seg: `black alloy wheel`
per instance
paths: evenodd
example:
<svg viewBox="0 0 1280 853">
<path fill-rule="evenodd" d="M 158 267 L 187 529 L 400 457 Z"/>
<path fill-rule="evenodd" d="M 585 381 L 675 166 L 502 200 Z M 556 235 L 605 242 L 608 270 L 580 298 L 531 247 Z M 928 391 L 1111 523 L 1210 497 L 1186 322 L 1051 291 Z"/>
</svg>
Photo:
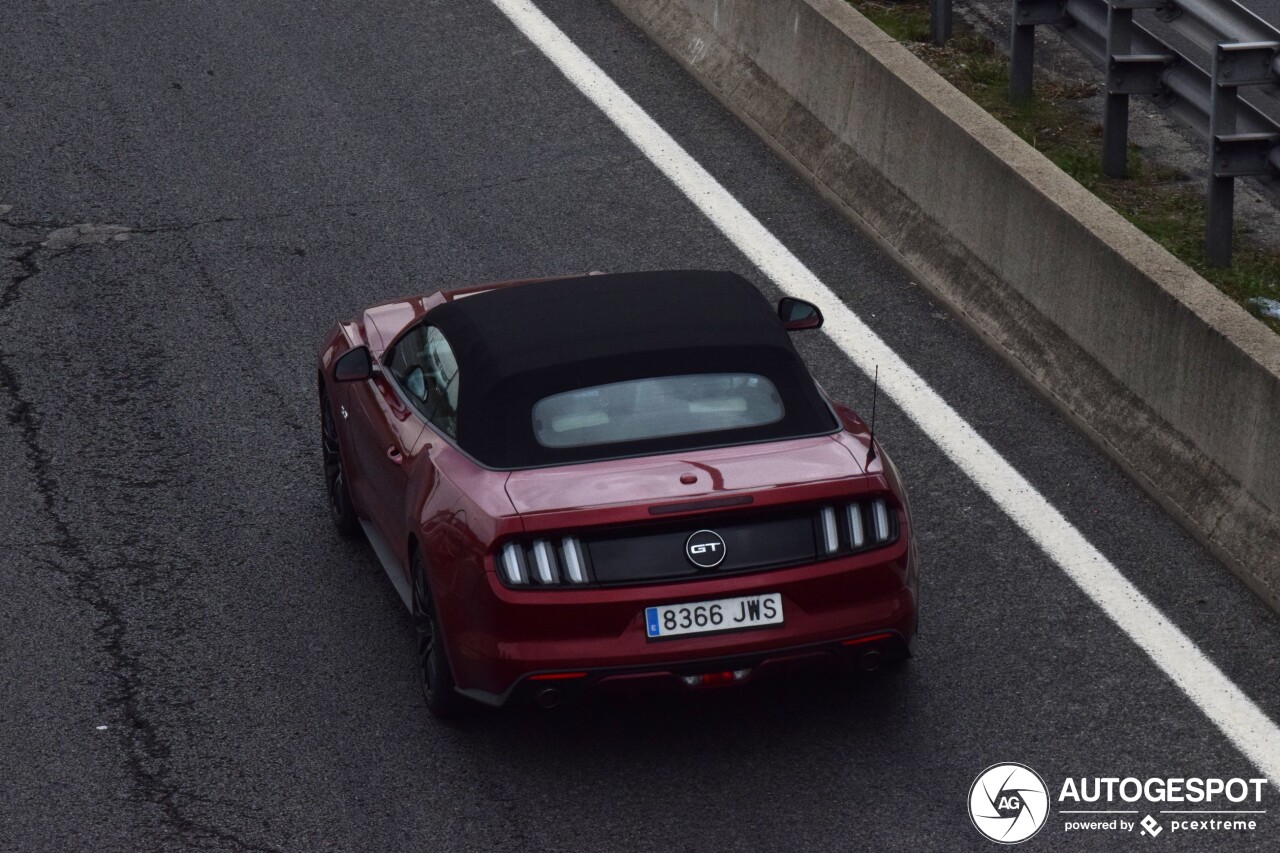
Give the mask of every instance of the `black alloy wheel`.
<svg viewBox="0 0 1280 853">
<path fill-rule="evenodd" d="M 321 391 L 322 425 L 322 451 L 328 499 L 331 517 L 340 535 L 346 538 L 353 538 L 359 534 L 360 526 L 348 488 L 340 451 L 336 422 L 327 393 Z"/>
<path fill-rule="evenodd" d="M 425 567 L 419 555 L 415 551 L 412 563 L 413 589 L 413 617 L 420 679 L 426 705 L 431 714 L 440 719 L 456 719 L 463 711 L 464 699 L 457 691 L 443 643 L 438 621 L 427 581 Z"/>
</svg>

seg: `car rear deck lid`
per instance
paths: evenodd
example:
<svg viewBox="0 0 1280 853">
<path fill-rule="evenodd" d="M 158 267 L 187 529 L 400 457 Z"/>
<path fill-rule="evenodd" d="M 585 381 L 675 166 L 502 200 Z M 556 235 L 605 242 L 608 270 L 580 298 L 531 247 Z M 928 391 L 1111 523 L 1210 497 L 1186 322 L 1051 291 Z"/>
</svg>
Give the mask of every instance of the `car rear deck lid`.
<svg viewBox="0 0 1280 853">
<path fill-rule="evenodd" d="M 510 472 L 505 487 L 517 511 L 524 514 L 628 504 L 638 507 L 646 515 L 665 506 L 712 500 L 752 498 L 751 491 L 854 477 L 863 473 L 856 460 L 843 445 L 826 436 L 752 445 L 694 451 L 678 455 L 643 457 Z M 681 483 L 681 475 L 694 470 L 699 475 L 693 484 Z"/>
</svg>

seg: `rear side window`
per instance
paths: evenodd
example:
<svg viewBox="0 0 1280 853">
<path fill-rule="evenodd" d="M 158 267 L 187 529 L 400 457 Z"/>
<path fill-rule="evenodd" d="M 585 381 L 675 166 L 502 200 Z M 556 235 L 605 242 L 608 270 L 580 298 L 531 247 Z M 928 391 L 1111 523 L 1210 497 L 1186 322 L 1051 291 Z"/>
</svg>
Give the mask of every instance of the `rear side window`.
<svg viewBox="0 0 1280 853">
<path fill-rule="evenodd" d="M 782 420 L 785 411 L 774 385 L 764 376 L 742 373 L 718 373 L 658 377 L 600 385 L 546 397 L 535 404 L 532 412 L 534 432 L 538 442 L 548 448 L 567 448 L 761 426 Z"/>
<path fill-rule="evenodd" d="M 456 437 L 459 372 L 452 348 L 439 329 L 433 326 L 421 326 L 405 334 L 396 345 L 388 361 L 389 370 L 411 401 L 429 420 L 449 436 Z"/>
</svg>

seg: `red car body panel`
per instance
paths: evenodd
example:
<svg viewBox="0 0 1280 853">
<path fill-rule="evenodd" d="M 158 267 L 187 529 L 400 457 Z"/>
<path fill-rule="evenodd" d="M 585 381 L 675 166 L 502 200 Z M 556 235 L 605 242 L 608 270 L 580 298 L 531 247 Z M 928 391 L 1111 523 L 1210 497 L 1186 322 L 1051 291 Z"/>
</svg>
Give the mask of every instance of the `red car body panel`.
<svg viewBox="0 0 1280 853">
<path fill-rule="evenodd" d="M 764 500 L 758 493 L 831 478 L 833 472 L 846 471 L 850 476 L 863 473 L 852 453 L 829 435 L 784 442 L 715 449 L 669 456 L 631 458 L 553 468 L 513 471 L 505 486 L 516 510 L 523 515 L 568 512 L 583 506 L 603 513 L 615 506 L 626 508 L 616 521 L 625 522 L 646 511 L 646 504 L 716 497 L 740 492 L 751 494 L 754 500 Z"/>
<path fill-rule="evenodd" d="M 875 458 L 867 462 L 870 438 L 866 425 L 849 409 L 832 402 L 842 428 L 828 436 L 512 471 L 486 469 L 408 406 L 383 373 L 355 383 L 332 380 L 333 362 L 353 347 L 368 346 L 376 362 L 403 331 L 443 302 L 493 288 L 525 284 L 518 280 L 438 293 L 375 306 L 331 331 L 318 358 L 318 377 L 339 418 L 340 450 L 351 496 L 374 547 L 407 605 L 412 549 L 420 549 L 443 630 L 446 651 L 460 692 L 495 705 L 505 701 L 534 674 L 587 674 L 606 679 L 684 672 L 690 662 L 749 659 L 756 666 L 816 649 L 836 653 L 846 640 L 884 635 L 904 654 L 916 630 L 918 581 L 909 507 L 899 477 L 877 442 Z M 884 496 L 897 519 L 898 539 L 881 548 L 792 567 L 695 579 L 581 588 L 513 589 L 500 580 L 496 558 L 504 542 L 514 538 L 652 523 L 652 508 L 729 498 L 750 502 L 734 506 L 661 513 L 664 519 L 695 518 L 713 512 L 719 520 L 781 506 L 819 505 L 872 493 Z M 781 594 L 785 624 L 736 633 L 690 635 L 651 642 L 645 634 L 645 607 L 756 594 Z"/>
</svg>

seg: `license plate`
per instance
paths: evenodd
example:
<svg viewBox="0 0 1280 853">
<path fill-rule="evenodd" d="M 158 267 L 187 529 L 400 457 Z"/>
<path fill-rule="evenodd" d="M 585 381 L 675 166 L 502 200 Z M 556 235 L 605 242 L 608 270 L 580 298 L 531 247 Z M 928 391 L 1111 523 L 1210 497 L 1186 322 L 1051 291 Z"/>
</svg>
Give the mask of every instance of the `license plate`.
<svg viewBox="0 0 1280 853">
<path fill-rule="evenodd" d="M 759 595 L 689 603 L 646 607 L 645 618 L 647 635 L 651 640 L 682 635 L 732 631 L 770 625 L 783 624 L 782 596 L 776 592 Z"/>
</svg>

